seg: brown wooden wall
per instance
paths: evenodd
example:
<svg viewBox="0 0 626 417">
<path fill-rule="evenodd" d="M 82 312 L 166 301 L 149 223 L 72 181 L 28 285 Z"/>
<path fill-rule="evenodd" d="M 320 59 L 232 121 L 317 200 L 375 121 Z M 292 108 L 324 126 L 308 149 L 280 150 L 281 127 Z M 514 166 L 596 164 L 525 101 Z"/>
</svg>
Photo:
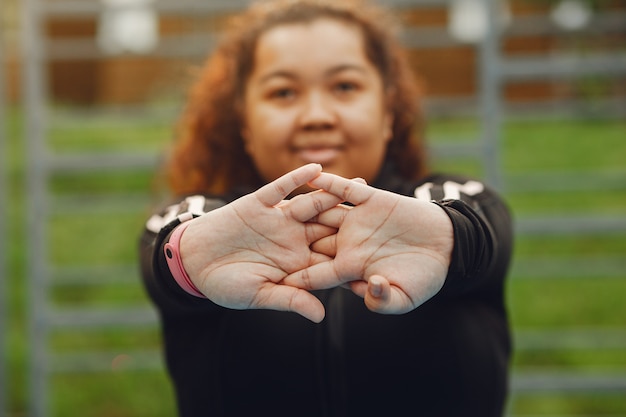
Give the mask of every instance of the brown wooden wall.
<svg viewBox="0 0 626 417">
<path fill-rule="evenodd" d="M 190 79 L 189 71 L 202 60 L 199 56 L 196 61 L 133 55 L 50 61 L 47 69 L 50 96 L 55 102 L 88 105 L 135 103 L 175 94 L 181 94 Z M 470 96 L 475 92 L 477 76 L 476 52 L 471 45 L 459 44 L 442 48 L 421 48 L 411 52 L 410 59 L 425 95 L 441 97 Z M 46 21 L 45 32 L 50 39 L 94 39 L 97 28 L 96 18 L 68 19 L 57 19 Z M 532 100 L 550 97 L 563 92 L 567 88 L 554 81 L 535 81 L 505 85 L 505 96 L 512 100 Z M 503 45 L 504 53 L 545 53 L 560 46 L 561 39 L 554 37 L 538 35 L 513 38 L 508 36 Z M 218 17 L 196 18 L 192 21 L 171 17 L 161 17 L 159 29 L 163 37 L 201 28 L 217 28 L 223 20 Z M 424 26 L 446 26 L 448 12 L 443 8 L 428 8 L 404 12 L 402 18 L 407 25 Z M 545 12 L 545 2 L 525 0 L 517 0 L 511 5 L 514 16 Z M 19 61 L 10 59 L 7 73 L 10 97 L 15 100 L 19 94 Z M 624 2 L 615 1 L 615 7 L 624 9 Z M 622 31 L 619 41 L 624 42 L 625 35 Z"/>
</svg>

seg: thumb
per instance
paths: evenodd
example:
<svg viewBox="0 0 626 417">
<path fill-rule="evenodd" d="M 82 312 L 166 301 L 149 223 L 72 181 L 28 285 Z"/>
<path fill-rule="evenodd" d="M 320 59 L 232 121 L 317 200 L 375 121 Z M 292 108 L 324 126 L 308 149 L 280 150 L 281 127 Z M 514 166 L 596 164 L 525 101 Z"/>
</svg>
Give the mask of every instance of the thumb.
<svg viewBox="0 0 626 417">
<path fill-rule="evenodd" d="M 383 312 L 388 309 L 391 298 L 391 287 L 389 282 L 385 277 L 378 275 L 374 275 L 369 278 L 367 285 L 367 290 L 364 297 L 364 301 L 368 309 L 375 312 Z"/>
<path fill-rule="evenodd" d="M 325 310 L 323 305 L 320 300 L 308 291 L 287 285 L 281 284 L 276 285 L 272 284 L 271 286 L 259 292 L 257 299 L 263 301 L 251 306 L 253 308 L 260 308 L 294 312 L 299 314 L 312 322 L 319 323 L 325 318 Z"/>
</svg>

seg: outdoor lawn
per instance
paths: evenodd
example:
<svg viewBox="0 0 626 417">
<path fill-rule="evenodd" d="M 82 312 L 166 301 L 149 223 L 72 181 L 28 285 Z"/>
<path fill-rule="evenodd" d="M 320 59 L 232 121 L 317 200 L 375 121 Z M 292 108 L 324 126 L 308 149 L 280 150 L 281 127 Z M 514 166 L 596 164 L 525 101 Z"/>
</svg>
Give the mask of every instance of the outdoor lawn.
<svg viewBox="0 0 626 417">
<path fill-rule="evenodd" d="M 596 234 L 561 233 L 521 234 L 516 241 L 515 260 L 507 290 L 511 322 L 521 345 L 515 352 L 512 365 L 514 375 L 535 371 L 626 374 L 626 274 L 625 270 L 626 238 L 623 230 Z M 154 170 L 128 168 L 118 172 L 57 172 L 48 181 L 51 208 L 46 220 L 47 257 L 53 271 L 63 267 L 76 272 L 70 280 L 59 277 L 47 288 L 50 307 L 61 311 L 91 309 L 111 311 L 150 306 L 139 279 L 136 248 L 143 223 L 163 194 Z M 505 178 L 503 191 L 516 219 L 591 216 L 598 218 L 618 218 L 626 215 L 626 122 L 611 120 L 559 119 L 514 120 L 504 124 L 500 163 Z M 48 402 L 54 417 L 172 417 L 175 413 L 173 394 L 159 359 L 160 340 L 157 325 L 131 325 L 120 327 L 77 327 L 56 329 L 48 335 L 48 351 L 84 360 L 77 365 L 71 361 L 59 364 L 90 371 L 53 374 L 49 380 Z M 28 391 L 29 353 L 29 258 L 25 207 L 28 201 L 26 155 L 21 115 L 11 110 L 8 119 L 8 160 L 8 267 L 8 343 L 9 417 L 25 416 L 31 402 Z M 164 117 L 133 117 L 125 113 L 85 113 L 78 116 L 61 109 L 52 120 L 48 149 L 56 154 L 124 152 L 157 156 L 170 145 L 173 115 L 163 110 Z M 527 392 L 516 392 L 509 403 L 510 416 L 607 416 L 626 415 L 624 392 Z M 478 131 L 471 121 L 436 120 L 427 131 L 433 142 L 465 139 Z M 579 340 L 569 349 L 526 343 L 522 336 L 542 329 L 553 333 L 556 343 L 562 331 L 580 331 L 596 340 Z M 434 169 L 482 175 L 481 164 L 471 159 L 451 160 L 443 159 L 434 161 Z M 556 260 L 572 266 L 564 269 L 535 271 L 531 262 Z M 598 175 L 605 187 L 590 186 L 592 175 Z M 555 174 L 558 187 L 546 187 Z M 581 271 L 595 262 L 602 268 Z M 612 339 L 605 343 L 602 335 L 609 334 Z"/>
</svg>

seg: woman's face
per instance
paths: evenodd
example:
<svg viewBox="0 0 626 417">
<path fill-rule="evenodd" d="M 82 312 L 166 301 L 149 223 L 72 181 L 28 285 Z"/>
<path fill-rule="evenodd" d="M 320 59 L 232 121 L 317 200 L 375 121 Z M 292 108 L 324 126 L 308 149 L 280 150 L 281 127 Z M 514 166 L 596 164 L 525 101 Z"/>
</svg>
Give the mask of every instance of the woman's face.
<svg viewBox="0 0 626 417">
<path fill-rule="evenodd" d="M 356 26 L 331 19 L 319 19 L 307 24 L 286 24 L 270 29 L 259 38 L 255 53 L 253 70 L 246 84 L 244 100 L 244 126 L 242 131 L 247 151 L 264 180 L 269 181 L 304 164 L 314 162 L 322 164 L 324 170 L 348 178 L 360 177 L 370 182 L 375 178 L 382 165 L 387 143 L 391 137 L 392 118 L 386 109 L 384 87 L 378 71 L 366 56 L 362 34 Z"/>
</svg>

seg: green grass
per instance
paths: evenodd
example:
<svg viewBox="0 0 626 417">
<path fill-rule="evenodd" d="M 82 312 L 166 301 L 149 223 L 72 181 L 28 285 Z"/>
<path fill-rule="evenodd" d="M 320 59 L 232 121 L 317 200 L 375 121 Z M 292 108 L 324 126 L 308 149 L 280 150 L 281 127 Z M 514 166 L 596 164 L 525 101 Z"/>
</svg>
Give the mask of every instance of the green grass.
<svg viewBox="0 0 626 417">
<path fill-rule="evenodd" d="M 48 258 L 55 266 L 81 269 L 96 267 L 96 272 L 70 283 L 52 283 L 49 302 L 61 309 L 89 307 L 115 309 L 138 305 L 151 307 L 133 267 L 137 262 L 137 239 L 149 211 L 154 184 L 152 172 L 131 170 L 118 173 L 55 174 L 48 185 L 55 202 L 47 226 Z M 164 370 L 138 370 L 129 365 L 141 362 L 141 352 L 148 351 L 159 354 L 160 336 L 157 328 L 146 328 L 57 330 L 48 337 L 50 349 L 56 353 L 104 352 L 105 365 L 102 371 L 77 374 L 58 374 L 51 377 L 49 398 L 53 416 L 163 417 L 175 415 L 173 393 Z M 623 176 L 626 170 L 626 123 L 618 121 L 544 120 L 510 122 L 505 125 L 501 164 L 507 175 L 536 177 L 556 173 L 581 173 L 608 172 Z M 598 275 L 575 278 L 567 277 L 567 271 L 547 279 L 523 275 L 514 268 L 507 286 L 507 301 L 515 331 L 586 328 L 601 329 L 625 328 L 626 306 L 626 274 L 616 277 Z M 24 209 L 25 201 L 25 157 L 19 114 L 9 116 L 9 219 L 7 223 L 10 240 L 8 259 L 9 266 L 8 374 L 11 385 L 8 417 L 25 416 L 30 402 L 26 389 L 29 345 L 27 327 L 27 262 Z M 73 118 L 65 114 L 53 124 L 49 147 L 54 152 L 156 152 L 169 146 L 172 120 L 158 119 L 140 122 L 126 115 L 92 113 Z M 620 216 L 626 213 L 626 185 L 606 191 L 517 191 L 507 188 L 504 194 L 516 216 L 549 215 L 554 216 L 587 214 Z M 555 258 L 565 261 L 609 257 L 618 258 L 626 252 L 626 238 L 621 234 L 606 235 L 518 236 L 515 248 L 515 259 Z M 608 370 L 626 373 L 626 352 L 621 349 L 524 349 L 515 351 L 513 369 L 558 369 L 588 371 Z M 626 406 L 619 396 L 547 393 L 540 395 L 520 395 L 511 400 L 512 415 L 609 415 L 626 414 Z M 428 136 L 456 141 L 476 134 L 477 126 L 471 120 L 432 122 Z M 435 169 L 477 175 L 482 173 L 480 164 L 472 160 L 442 160 L 435 160 Z M 98 275 L 97 269 L 108 265 L 130 265 L 131 269 L 112 277 Z M 64 201 L 67 197 L 84 204 L 69 210 Z M 123 198 L 130 202 L 125 209 L 115 202 Z"/>
<path fill-rule="evenodd" d="M 611 254 L 616 256 L 626 253 L 626 239 L 621 235 L 593 235 L 589 236 L 570 236 L 566 238 L 558 236 L 546 236 L 536 237 L 528 236 L 517 240 L 515 249 L 517 257 L 530 257 L 545 253 L 555 256 L 566 256 L 570 257 L 574 254 L 583 254 L 591 256 L 596 255 Z"/>
<path fill-rule="evenodd" d="M 535 416 L 592 416 L 596 417 L 607 416 L 620 416 L 626 414 L 626 402 L 623 401 L 623 393 L 611 393 L 613 394 L 599 395 L 580 394 L 555 396 L 547 394 L 535 395 L 530 398 L 522 396 L 514 400 L 514 411 L 520 415 Z M 607 408 L 607 404 L 612 404 L 608 407 Z"/>
<path fill-rule="evenodd" d="M 505 170 L 510 173 L 573 171 L 602 170 L 612 168 L 625 168 L 626 154 L 626 126 L 625 122 L 558 120 L 554 121 L 528 122 L 517 122 L 507 128 L 504 146 L 505 152 L 503 165 Z"/>
<path fill-rule="evenodd" d="M 546 329 L 563 327 L 570 328 L 599 326 L 604 327 L 624 327 L 624 309 L 624 294 L 626 294 L 626 280 L 610 278 L 560 279 L 518 279 L 514 277 L 509 281 L 508 292 L 508 297 L 511 319 L 517 328 L 542 328 Z M 626 356 L 626 352 L 621 353 Z"/>
<path fill-rule="evenodd" d="M 67 265 L 84 265 L 115 264 L 135 262 L 138 238 L 146 219 L 144 213 L 130 213 L 98 214 L 97 218 L 93 213 L 73 213 L 66 215 L 54 215 L 49 225 L 49 247 L 50 259 L 54 264 Z M 129 236 L 120 240 L 120 232 L 126 232 Z M 84 248 L 86 238 L 89 243 L 89 251 Z"/>
<path fill-rule="evenodd" d="M 47 186 L 60 207 L 53 206 L 46 231 L 49 261 L 56 267 L 78 268 L 128 264 L 132 267 L 125 275 L 115 276 L 115 283 L 89 281 L 87 275 L 84 283 L 52 284 L 48 303 L 62 309 L 93 307 L 107 310 L 139 305 L 152 308 L 137 275 L 137 240 L 148 212 L 154 177 L 152 172 L 131 171 L 119 173 L 56 174 Z M 157 326 L 141 328 L 54 331 L 48 338 L 51 353 L 67 353 L 102 352 L 104 360 L 110 364 L 101 371 L 81 374 L 57 374 L 50 378 L 49 402 L 52 416 L 147 416 L 154 417 L 176 415 L 172 390 L 163 367 L 148 371 L 132 369 L 134 356 L 145 350 L 160 356 L 160 335 Z M 22 139 L 22 125 L 20 115 L 12 111 L 8 116 L 8 155 L 1 155 L 8 163 L 8 232 L 11 236 L 8 257 L 9 313 L 7 343 L 9 368 L 4 370 L 10 383 L 7 416 L 26 416 L 31 402 L 28 391 L 28 302 L 25 204 L 25 171 L 26 147 Z M 163 120 L 140 125 L 127 116 L 84 115 L 69 122 L 64 122 L 52 129 L 49 147 L 53 152 L 158 152 L 170 142 L 171 126 Z M 121 198 L 131 199 L 130 209 L 121 209 L 111 202 Z M 85 205 L 68 209 L 63 199 L 70 197 Z"/>
<path fill-rule="evenodd" d="M 113 368 L 108 372 L 89 376 L 68 374 L 55 378 L 52 388 L 51 405 L 58 416 L 123 417 L 140 417 L 175 416 L 176 412 L 171 400 L 172 393 L 167 382 L 161 372 L 147 371 L 140 371 L 130 372 Z"/>
</svg>

